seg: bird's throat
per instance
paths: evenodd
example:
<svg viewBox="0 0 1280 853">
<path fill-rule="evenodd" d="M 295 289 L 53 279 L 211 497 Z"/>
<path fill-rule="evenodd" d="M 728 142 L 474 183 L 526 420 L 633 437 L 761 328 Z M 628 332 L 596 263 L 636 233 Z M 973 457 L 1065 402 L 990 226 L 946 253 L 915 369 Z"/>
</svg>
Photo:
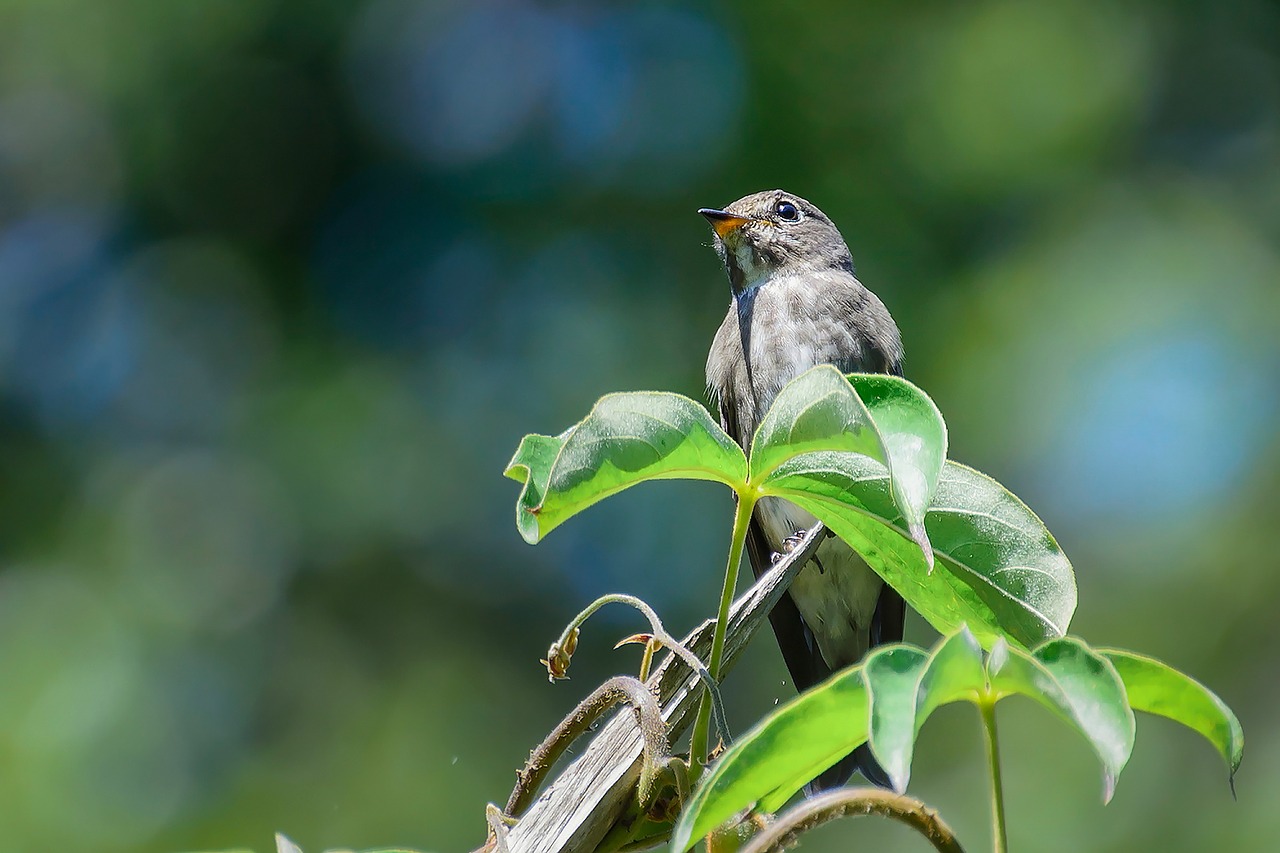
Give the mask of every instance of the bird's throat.
<svg viewBox="0 0 1280 853">
<path fill-rule="evenodd" d="M 737 295 L 748 293 L 768 279 L 771 269 L 750 241 L 739 238 L 725 242 L 725 263 L 733 292 Z"/>
</svg>

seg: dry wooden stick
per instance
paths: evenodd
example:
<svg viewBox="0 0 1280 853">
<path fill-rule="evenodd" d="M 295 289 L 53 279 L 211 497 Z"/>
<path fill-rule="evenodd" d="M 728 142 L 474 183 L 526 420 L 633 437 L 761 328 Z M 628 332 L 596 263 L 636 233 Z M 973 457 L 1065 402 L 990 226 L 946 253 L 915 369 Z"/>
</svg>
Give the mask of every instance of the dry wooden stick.
<svg viewBox="0 0 1280 853">
<path fill-rule="evenodd" d="M 511 853 L 591 853 L 627 807 L 638 781 L 643 739 L 632 712 L 616 714 L 603 726 L 584 752 L 550 784 L 505 838 Z M 794 578 L 813 555 L 827 532 L 820 523 L 810 530 L 791 553 L 784 557 L 734 604 L 730 616 L 725 649 L 725 673 L 730 668 Z M 698 675 L 677 656 L 669 653 L 648 682 L 658 697 L 672 742 L 693 722 L 699 695 Z M 704 660 L 710 652 L 713 620 L 707 620 L 684 639 L 683 644 Z"/>
</svg>

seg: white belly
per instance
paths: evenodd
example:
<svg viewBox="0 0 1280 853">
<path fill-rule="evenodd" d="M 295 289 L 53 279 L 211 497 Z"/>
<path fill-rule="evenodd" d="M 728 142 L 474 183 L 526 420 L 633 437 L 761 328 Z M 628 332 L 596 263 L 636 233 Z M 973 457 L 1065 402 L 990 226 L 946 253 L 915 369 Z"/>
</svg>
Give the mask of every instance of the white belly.
<svg viewBox="0 0 1280 853">
<path fill-rule="evenodd" d="M 822 541 L 816 556 L 793 581 L 789 591 L 801 615 L 813 634 L 823 658 L 833 670 L 857 662 L 869 646 L 869 629 L 883 582 L 847 544 L 833 536 Z M 815 518 L 795 505 L 778 498 L 763 498 L 758 505 L 758 513 L 767 538 L 775 551 L 781 551 L 785 537 L 816 524 Z"/>
</svg>

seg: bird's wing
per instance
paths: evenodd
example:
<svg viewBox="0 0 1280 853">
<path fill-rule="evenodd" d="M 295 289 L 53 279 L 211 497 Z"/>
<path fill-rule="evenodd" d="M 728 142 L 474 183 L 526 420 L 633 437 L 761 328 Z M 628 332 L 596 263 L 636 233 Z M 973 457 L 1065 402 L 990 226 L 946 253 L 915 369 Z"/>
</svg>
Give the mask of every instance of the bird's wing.
<svg viewBox="0 0 1280 853">
<path fill-rule="evenodd" d="M 887 583 L 882 586 L 870 627 L 870 647 L 886 644 L 902 642 L 904 637 L 905 603 L 900 594 Z"/>
</svg>

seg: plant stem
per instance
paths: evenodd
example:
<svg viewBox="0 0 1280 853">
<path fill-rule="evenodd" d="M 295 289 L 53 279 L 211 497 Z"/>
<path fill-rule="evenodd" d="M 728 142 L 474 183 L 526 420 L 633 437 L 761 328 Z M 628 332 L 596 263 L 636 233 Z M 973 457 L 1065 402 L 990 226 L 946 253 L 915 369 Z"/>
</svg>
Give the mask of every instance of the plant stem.
<svg viewBox="0 0 1280 853">
<path fill-rule="evenodd" d="M 651 782 L 655 775 L 666 763 L 668 755 L 665 726 L 656 696 L 639 680 L 626 676 L 615 676 L 596 689 L 573 710 L 530 755 L 525 767 L 517 772 L 517 781 L 503 813 L 510 818 L 520 817 L 532 801 L 546 775 L 561 755 L 600 718 L 620 702 L 626 702 L 638 711 L 638 721 L 643 741 L 643 760 L 639 793 L 642 800 L 651 792 Z"/>
<path fill-rule="evenodd" d="M 598 598 L 576 616 L 569 624 L 556 642 L 549 647 L 547 659 L 541 662 L 547 666 L 552 682 L 558 678 L 567 678 L 567 669 L 578 640 L 578 632 L 584 621 L 607 603 L 620 603 L 628 605 L 640 611 L 649 621 L 653 639 L 665 646 L 688 665 L 702 679 L 712 697 L 712 709 L 715 722 L 723 737 L 728 738 L 729 732 L 722 700 L 715 680 L 696 655 L 666 631 L 656 613 L 647 603 L 637 597 L 623 594 L 608 594 Z M 646 643 L 646 655 L 642 662 L 641 680 L 647 680 L 647 671 L 652 662 L 653 642 Z"/>
<path fill-rule="evenodd" d="M 835 819 L 871 815 L 878 815 L 898 821 L 925 837 L 938 853 L 965 853 L 951 829 L 936 812 L 917 799 L 882 789 L 846 787 L 825 792 L 803 800 L 791 809 L 780 815 L 740 848 L 741 853 L 761 853 L 791 849 L 802 834 Z"/>
<path fill-rule="evenodd" d="M 753 492 L 746 494 L 739 492 L 720 604 L 714 629 L 709 667 L 712 679 L 717 682 L 720 678 L 728 618 L 747 533 L 757 496 Z M 695 719 L 690 748 L 690 770 L 693 782 L 700 776 L 708 753 L 708 738 L 711 708 L 711 698 L 709 694 L 704 694 Z"/>
<path fill-rule="evenodd" d="M 638 678 L 641 682 L 647 682 L 649 678 L 654 653 L 657 643 L 652 637 L 645 642 Z"/>
<path fill-rule="evenodd" d="M 1002 778 L 995 714 L 995 697 L 984 697 L 978 702 L 981 715 L 987 748 L 991 782 L 993 847 L 994 853 L 1007 853 L 1007 836 L 1005 819 Z"/>
</svg>

